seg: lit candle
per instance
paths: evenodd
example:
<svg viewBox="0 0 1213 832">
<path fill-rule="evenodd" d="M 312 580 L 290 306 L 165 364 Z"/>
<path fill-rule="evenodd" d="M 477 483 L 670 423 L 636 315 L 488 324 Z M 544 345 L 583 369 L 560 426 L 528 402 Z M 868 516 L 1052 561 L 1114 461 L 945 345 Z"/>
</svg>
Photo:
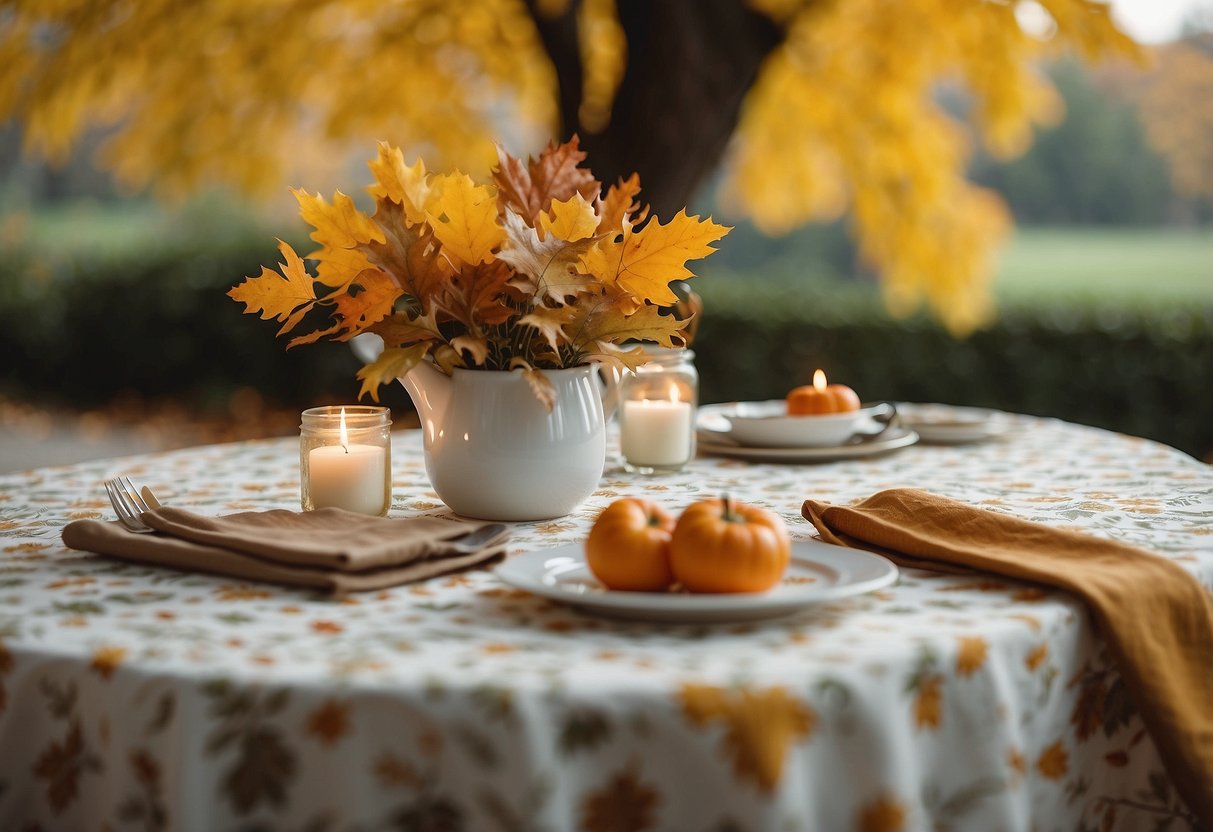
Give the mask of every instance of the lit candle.
<svg viewBox="0 0 1213 832">
<path fill-rule="evenodd" d="M 621 448 L 624 458 L 633 465 L 647 467 L 665 467 L 680 466 L 690 459 L 692 445 L 693 417 L 691 403 L 678 400 L 678 388 L 671 384 L 668 400 L 658 399 L 629 400 L 624 402 L 621 424 Z"/>
<path fill-rule="evenodd" d="M 340 445 L 314 447 L 309 454 L 309 494 L 313 508 L 335 507 L 370 515 L 382 515 L 385 511 L 388 498 L 387 477 L 387 457 L 385 447 L 349 443 L 344 407 L 341 412 L 339 433 Z"/>
</svg>

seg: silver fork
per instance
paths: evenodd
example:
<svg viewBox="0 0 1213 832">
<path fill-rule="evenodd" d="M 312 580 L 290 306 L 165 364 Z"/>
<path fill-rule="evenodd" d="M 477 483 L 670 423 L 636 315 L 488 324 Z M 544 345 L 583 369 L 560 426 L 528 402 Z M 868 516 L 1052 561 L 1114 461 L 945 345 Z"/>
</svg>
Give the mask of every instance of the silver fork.
<svg viewBox="0 0 1213 832">
<path fill-rule="evenodd" d="M 141 514 L 152 508 L 126 476 L 105 481 L 104 486 L 118 518 L 127 529 L 135 533 L 152 533 L 156 531 L 141 520 Z"/>
</svg>

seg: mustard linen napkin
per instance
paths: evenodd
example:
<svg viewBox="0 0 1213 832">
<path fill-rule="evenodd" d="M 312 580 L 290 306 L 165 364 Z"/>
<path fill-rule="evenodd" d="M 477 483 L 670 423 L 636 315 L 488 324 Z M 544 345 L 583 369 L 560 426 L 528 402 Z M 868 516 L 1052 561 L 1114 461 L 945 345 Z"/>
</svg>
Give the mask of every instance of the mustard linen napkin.
<svg viewBox="0 0 1213 832">
<path fill-rule="evenodd" d="M 826 542 L 875 551 L 904 566 L 943 571 L 982 571 L 1043 584 L 1073 593 L 1086 602 L 1108 642 L 1131 695 L 1175 785 L 1203 826 L 1213 830 L 1213 598 L 1190 573 L 1171 561 L 1123 543 L 1009 517 L 914 489 L 896 489 L 879 492 L 852 506 L 833 506 L 807 499 L 801 511 Z"/>
<path fill-rule="evenodd" d="M 506 531 L 472 554 L 453 552 L 451 542 L 486 524 L 433 518 L 381 518 L 330 508 L 309 512 L 275 510 L 208 517 L 175 508 L 161 508 L 143 513 L 142 519 L 162 534 L 134 534 L 118 523 L 89 520 L 74 521 L 66 526 L 61 534 L 65 546 L 123 559 L 254 580 L 324 589 L 338 594 L 380 589 L 499 561 L 510 533 Z"/>
</svg>

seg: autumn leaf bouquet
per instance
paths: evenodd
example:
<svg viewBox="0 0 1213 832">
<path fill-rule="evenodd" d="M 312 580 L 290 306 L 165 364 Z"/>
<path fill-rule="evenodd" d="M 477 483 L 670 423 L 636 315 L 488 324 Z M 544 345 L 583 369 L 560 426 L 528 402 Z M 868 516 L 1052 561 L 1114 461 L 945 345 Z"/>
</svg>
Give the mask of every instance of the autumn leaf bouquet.
<svg viewBox="0 0 1213 832">
<path fill-rule="evenodd" d="M 315 330 L 292 337 L 287 348 L 326 339 L 346 341 L 365 331 L 382 337 L 384 348 L 378 358 L 360 369 L 361 394 L 378 401 L 378 387 L 408 373 L 420 361 L 429 360 L 448 375 L 454 368 L 521 371 L 540 400 L 550 409 L 554 390 L 542 371 L 599 362 L 633 368 L 647 359 L 642 347 L 620 347 L 627 342 L 651 342 L 671 349 L 684 346 L 687 321 L 661 312 L 678 301 L 668 283 L 692 276 L 685 263 L 707 256 L 730 229 L 681 211 L 664 225 L 638 203 L 639 176 L 621 179 L 606 190 L 581 163 L 586 157 L 576 137 L 524 161 L 501 151 L 489 184 L 479 184 L 463 173 L 428 174 L 421 160 L 408 167 L 400 150 L 382 142 L 372 162 L 374 214 L 362 213 L 349 196 L 337 191 L 331 203 L 300 189 L 292 191 L 319 247 L 305 257 L 314 263 L 313 272 L 287 242 L 279 242 L 284 262 L 240 283 L 227 294 L 263 319 L 281 321 L 279 336 L 294 332 L 305 319 L 324 321 Z"/>
</svg>

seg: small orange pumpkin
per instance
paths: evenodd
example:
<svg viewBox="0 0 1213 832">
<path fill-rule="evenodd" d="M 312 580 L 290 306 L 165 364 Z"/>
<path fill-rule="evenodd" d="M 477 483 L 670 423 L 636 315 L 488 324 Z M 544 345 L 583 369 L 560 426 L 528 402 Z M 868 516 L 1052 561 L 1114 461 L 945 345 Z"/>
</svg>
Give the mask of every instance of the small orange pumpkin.
<svg viewBox="0 0 1213 832">
<path fill-rule="evenodd" d="M 795 388 L 786 397 L 788 415 L 815 415 L 848 412 L 858 410 L 862 404 L 858 396 L 849 386 L 838 384 L 827 384 L 825 373 L 819 369 L 815 371 L 813 384 Z"/>
<path fill-rule="evenodd" d="M 658 504 L 637 498 L 622 498 L 611 503 L 599 516 L 591 529 L 585 545 L 586 561 L 592 573 L 607 587 L 614 590 L 659 592 L 667 590 L 674 580 L 669 561 L 669 546 L 675 523 L 674 517 Z"/>
<path fill-rule="evenodd" d="M 718 593 L 760 592 L 769 589 L 779 582 L 790 560 L 790 542 L 784 523 L 779 516 L 763 508 L 740 503 L 724 498 L 696 502 L 683 511 L 675 527 L 670 544 L 670 564 L 675 578 L 691 592 Z"/>
</svg>

